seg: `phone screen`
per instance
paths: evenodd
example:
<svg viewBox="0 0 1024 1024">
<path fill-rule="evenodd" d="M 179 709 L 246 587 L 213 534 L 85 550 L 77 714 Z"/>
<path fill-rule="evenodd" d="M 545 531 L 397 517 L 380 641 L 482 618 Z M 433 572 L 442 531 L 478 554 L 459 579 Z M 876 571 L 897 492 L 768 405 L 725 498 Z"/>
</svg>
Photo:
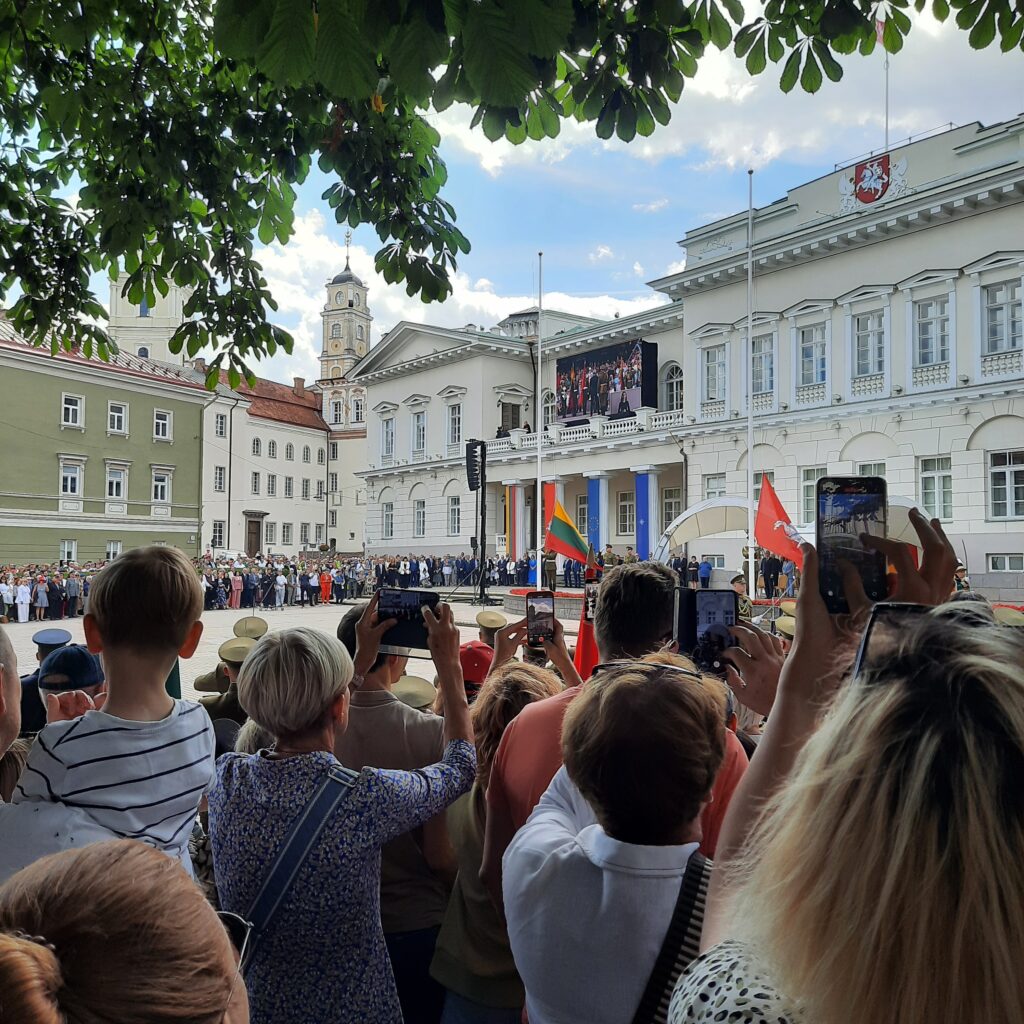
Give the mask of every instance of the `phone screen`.
<svg viewBox="0 0 1024 1024">
<path fill-rule="evenodd" d="M 397 623 L 383 635 L 380 647 L 382 653 L 404 655 L 413 650 L 424 650 L 428 648 L 427 629 L 422 616 L 422 608 L 426 606 L 435 609 L 441 596 L 431 591 L 391 588 L 381 588 L 377 612 L 379 620 L 398 619 Z"/>
<path fill-rule="evenodd" d="M 721 656 L 726 649 L 737 644 L 728 628 L 736 624 L 738 617 L 738 596 L 734 590 L 704 590 L 696 592 L 696 645 L 694 649 L 694 661 L 699 667 L 708 672 L 724 673 L 725 663 Z"/>
<path fill-rule="evenodd" d="M 887 592 L 886 559 L 884 554 L 865 548 L 860 538 L 862 534 L 882 537 L 886 536 L 887 508 L 885 481 L 879 477 L 827 477 L 818 480 L 817 487 L 816 537 L 819 559 L 819 587 L 830 614 L 848 613 L 849 607 L 843 588 L 840 561 L 846 561 L 852 564 L 860 576 L 867 598 L 876 602 L 885 599 Z"/>
<path fill-rule="evenodd" d="M 593 581 L 585 582 L 584 597 L 584 620 L 593 623 L 596 612 L 597 597 L 600 584 Z"/>
<path fill-rule="evenodd" d="M 882 602 L 875 605 L 863 635 L 853 670 L 855 675 L 864 670 L 870 671 L 892 658 L 898 651 L 908 632 L 930 609 L 928 605 L 894 602 Z"/>
<path fill-rule="evenodd" d="M 676 642 L 680 652 L 685 653 L 691 652 L 696 644 L 696 592 L 688 587 L 677 587 L 675 591 L 674 608 L 674 629 L 673 638 Z"/>
<path fill-rule="evenodd" d="M 528 594 L 526 603 L 527 617 L 528 643 L 532 646 L 541 646 L 544 640 L 550 640 L 554 638 L 555 601 L 554 594 L 547 591 L 539 591 Z"/>
</svg>

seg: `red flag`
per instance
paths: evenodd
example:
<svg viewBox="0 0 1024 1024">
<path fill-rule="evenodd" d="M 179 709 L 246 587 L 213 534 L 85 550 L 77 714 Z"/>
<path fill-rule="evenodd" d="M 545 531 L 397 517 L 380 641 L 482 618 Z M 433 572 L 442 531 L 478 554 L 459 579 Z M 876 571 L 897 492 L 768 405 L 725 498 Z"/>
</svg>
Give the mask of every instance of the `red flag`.
<svg viewBox="0 0 1024 1024">
<path fill-rule="evenodd" d="M 593 623 L 587 614 L 587 602 L 585 592 L 582 604 L 581 615 L 574 658 L 574 664 L 580 676 L 584 681 L 588 680 L 594 668 L 600 662 L 595 636 Z M 596 562 L 591 545 L 586 571 L 586 584 L 596 583 Z"/>
<path fill-rule="evenodd" d="M 757 513 L 755 523 L 755 538 L 758 545 L 784 558 L 792 559 L 798 568 L 802 569 L 802 555 L 799 548 L 801 541 L 799 533 L 792 524 L 768 477 L 763 474 Z"/>
</svg>

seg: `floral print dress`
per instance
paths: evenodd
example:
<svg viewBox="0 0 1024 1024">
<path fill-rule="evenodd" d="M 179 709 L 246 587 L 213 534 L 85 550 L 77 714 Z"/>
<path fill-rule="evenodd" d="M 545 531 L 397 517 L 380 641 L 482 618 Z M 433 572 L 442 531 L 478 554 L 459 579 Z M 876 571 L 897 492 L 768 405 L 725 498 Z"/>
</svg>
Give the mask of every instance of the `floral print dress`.
<svg viewBox="0 0 1024 1024">
<path fill-rule="evenodd" d="M 309 855 L 292 888 L 253 955 L 246 976 L 252 1024 L 402 1024 L 402 1015 L 380 921 L 380 846 L 432 818 L 472 787 L 477 757 L 472 743 L 452 740 L 439 764 L 410 772 L 366 768 Z M 246 915 L 291 825 L 336 758 L 322 751 L 275 761 L 262 752 L 256 755 L 224 754 L 217 763 L 217 781 L 209 799 L 210 829 L 217 887 L 222 909 Z"/>
</svg>

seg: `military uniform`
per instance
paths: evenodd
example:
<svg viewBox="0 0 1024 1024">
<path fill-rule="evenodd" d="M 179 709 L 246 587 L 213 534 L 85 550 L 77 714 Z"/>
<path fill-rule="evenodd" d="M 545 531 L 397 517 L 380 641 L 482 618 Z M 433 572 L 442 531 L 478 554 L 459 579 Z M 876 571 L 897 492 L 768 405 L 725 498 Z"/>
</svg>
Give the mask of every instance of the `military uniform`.
<svg viewBox="0 0 1024 1024">
<path fill-rule="evenodd" d="M 249 716 L 239 703 L 237 683 L 230 681 L 225 663 L 240 668 L 248 654 L 258 641 L 250 636 L 236 636 L 224 642 L 217 652 L 222 661 L 217 667 L 217 671 L 222 671 L 227 682 L 225 691 L 215 696 L 201 697 L 200 701 L 212 721 L 226 719 L 236 722 L 239 726 L 244 725 Z"/>
</svg>

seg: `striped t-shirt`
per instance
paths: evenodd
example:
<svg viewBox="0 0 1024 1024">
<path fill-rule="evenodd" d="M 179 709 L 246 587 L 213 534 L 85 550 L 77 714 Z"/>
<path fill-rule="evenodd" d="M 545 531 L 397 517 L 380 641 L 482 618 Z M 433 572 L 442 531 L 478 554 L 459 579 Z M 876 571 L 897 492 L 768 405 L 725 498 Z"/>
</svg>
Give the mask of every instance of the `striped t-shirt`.
<svg viewBox="0 0 1024 1024">
<path fill-rule="evenodd" d="M 215 739 L 212 723 L 199 704 L 175 699 L 172 713 L 158 722 L 127 721 L 99 711 L 91 711 L 72 721 L 49 724 L 38 734 L 13 798 L 14 803 L 37 801 L 62 804 L 79 809 L 100 826 L 122 837 L 138 839 L 187 861 L 187 843 L 202 795 L 213 785 L 215 770 Z"/>
</svg>

